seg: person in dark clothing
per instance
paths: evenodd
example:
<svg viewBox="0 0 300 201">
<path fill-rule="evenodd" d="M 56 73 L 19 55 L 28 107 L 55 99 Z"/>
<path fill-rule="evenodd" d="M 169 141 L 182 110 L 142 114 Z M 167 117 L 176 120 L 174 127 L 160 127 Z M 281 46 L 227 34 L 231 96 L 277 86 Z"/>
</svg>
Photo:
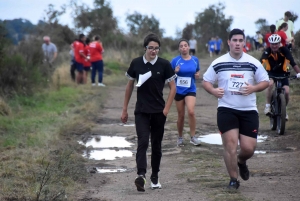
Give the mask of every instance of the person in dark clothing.
<svg viewBox="0 0 300 201">
<path fill-rule="evenodd" d="M 151 135 L 151 159 L 152 173 L 150 178 L 151 180 L 151 189 L 161 188 L 161 185 L 158 179 L 158 174 L 162 155 L 161 146 L 166 118 L 176 93 L 176 88 L 175 81 L 176 75 L 171 66 L 170 62 L 157 56 L 160 49 L 160 41 L 156 34 L 150 34 L 144 38 L 144 49 L 145 53 L 143 56 L 133 59 L 128 70 L 127 70 L 126 75 L 129 79 L 126 88 L 123 109 L 121 117 L 121 122 L 126 123 L 128 118 L 128 114 L 127 110 L 129 101 L 134 87 L 135 80 L 137 80 L 137 100 L 134 115 L 135 113 L 135 119 L 136 131 L 138 138 L 138 144 L 136 158 L 138 176 L 134 181 L 138 191 L 145 191 L 147 160 L 146 152 L 148 148 L 150 133 Z M 163 90 L 166 80 L 168 83 L 170 90 L 166 103 L 163 98 Z"/>
</svg>

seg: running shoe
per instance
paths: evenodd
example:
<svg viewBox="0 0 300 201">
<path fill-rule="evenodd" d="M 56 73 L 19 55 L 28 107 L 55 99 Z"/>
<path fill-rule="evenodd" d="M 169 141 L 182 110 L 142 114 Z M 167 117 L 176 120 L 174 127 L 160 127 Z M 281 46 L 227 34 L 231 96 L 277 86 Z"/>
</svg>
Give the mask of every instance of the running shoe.
<svg viewBox="0 0 300 201">
<path fill-rule="evenodd" d="M 102 83 L 98 83 L 98 86 L 104 87 L 107 86 Z"/>
<path fill-rule="evenodd" d="M 150 178 L 151 180 L 151 189 L 161 189 L 162 187 L 159 181 L 158 177 L 152 177 Z"/>
<path fill-rule="evenodd" d="M 231 179 L 228 186 L 227 185 L 227 189 L 231 190 L 235 190 L 239 188 L 240 184 L 240 182 L 236 179 Z"/>
<path fill-rule="evenodd" d="M 139 175 L 135 180 L 135 184 L 137 188 L 137 192 L 138 191 L 144 192 L 145 190 L 145 186 L 146 180 L 144 176 L 143 175 Z"/>
<path fill-rule="evenodd" d="M 286 121 L 290 120 L 289 119 L 289 117 L 287 113 L 286 115 Z"/>
<path fill-rule="evenodd" d="M 194 135 L 193 137 L 191 137 L 190 143 L 196 146 L 200 145 L 201 141 L 200 143 L 200 139 L 199 141 L 198 138 L 197 139 Z"/>
<path fill-rule="evenodd" d="M 96 86 L 96 84 L 94 83 L 92 83 L 92 86 Z"/>
<path fill-rule="evenodd" d="M 270 106 L 266 106 L 264 110 L 265 115 L 267 115 L 271 113 L 271 107 Z"/>
<path fill-rule="evenodd" d="M 249 179 L 249 175 L 250 175 L 247 165 L 245 164 L 247 163 L 241 164 L 238 162 L 239 171 L 240 175 L 243 180 L 247 180 Z"/>
<path fill-rule="evenodd" d="M 177 146 L 181 147 L 184 146 L 183 142 L 183 138 L 182 137 L 178 137 L 177 142 Z"/>
</svg>

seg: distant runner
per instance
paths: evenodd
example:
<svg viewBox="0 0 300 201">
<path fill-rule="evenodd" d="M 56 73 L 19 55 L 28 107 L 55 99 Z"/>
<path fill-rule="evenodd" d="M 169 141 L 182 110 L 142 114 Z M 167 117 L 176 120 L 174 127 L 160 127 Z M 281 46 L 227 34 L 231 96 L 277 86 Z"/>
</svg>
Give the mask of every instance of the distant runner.
<svg viewBox="0 0 300 201">
<path fill-rule="evenodd" d="M 177 127 L 178 131 L 178 135 L 177 146 L 183 146 L 183 133 L 185 110 L 185 106 L 187 107 L 190 130 L 190 135 L 191 137 L 190 142 L 194 145 L 199 145 L 200 141 L 195 137 L 196 123 L 195 113 L 194 109 L 196 100 L 196 90 L 195 79 L 198 79 L 200 76 L 200 67 L 198 58 L 194 56 L 189 55 L 189 51 L 190 49 L 188 41 L 182 38 L 179 42 L 178 46 L 180 53 L 180 55 L 174 58 L 171 63 L 172 67 L 177 75 L 176 82 L 176 89 L 177 89 L 175 97 L 176 105 L 178 113 Z"/>
</svg>

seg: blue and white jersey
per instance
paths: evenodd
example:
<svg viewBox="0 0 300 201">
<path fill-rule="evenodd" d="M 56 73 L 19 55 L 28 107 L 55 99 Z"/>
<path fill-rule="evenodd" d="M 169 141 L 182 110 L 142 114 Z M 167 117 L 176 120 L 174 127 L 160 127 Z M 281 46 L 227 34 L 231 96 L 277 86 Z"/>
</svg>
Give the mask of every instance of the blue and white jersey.
<svg viewBox="0 0 300 201">
<path fill-rule="evenodd" d="M 220 39 L 216 40 L 216 50 L 220 50 L 221 48 L 222 42 L 223 44 L 222 39 L 218 38 Z"/>
<path fill-rule="evenodd" d="M 256 95 L 255 93 L 245 96 L 240 92 L 241 88 L 246 82 L 252 85 L 264 81 L 268 81 L 269 83 L 269 78 L 267 72 L 259 61 L 253 57 L 243 52 L 241 59 L 237 60 L 231 57 L 229 52 L 213 61 L 203 76 L 204 81 L 211 82 L 209 83 L 213 84 L 217 83 L 219 88 L 224 88 L 224 93 L 223 97 L 218 99 L 218 107 L 225 107 L 243 111 L 250 110 L 257 110 L 256 99 Z"/>
<path fill-rule="evenodd" d="M 196 92 L 195 77 L 195 73 L 199 71 L 200 70 L 200 66 L 198 58 L 194 56 L 191 56 L 191 59 L 187 60 L 184 60 L 180 55 L 176 57 L 171 61 L 172 68 L 175 70 L 176 66 L 180 65 L 180 69 L 178 73 L 177 71 L 177 77 L 175 81 L 176 83 L 177 94 L 185 95 L 188 93 L 192 92 Z"/>
<path fill-rule="evenodd" d="M 208 42 L 208 46 L 210 51 L 214 51 L 216 47 L 216 41 L 215 40 L 211 40 Z"/>
</svg>

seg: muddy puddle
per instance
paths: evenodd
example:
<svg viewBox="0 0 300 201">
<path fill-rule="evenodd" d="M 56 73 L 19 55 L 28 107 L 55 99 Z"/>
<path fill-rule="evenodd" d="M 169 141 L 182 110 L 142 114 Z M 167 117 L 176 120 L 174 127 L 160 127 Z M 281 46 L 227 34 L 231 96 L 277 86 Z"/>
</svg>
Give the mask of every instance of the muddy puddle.
<svg viewBox="0 0 300 201">
<path fill-rule="evenodd" d="M 79 144 L 81 144 L 87 147 L 93 146 L 91 147 L 95 149 L 98 148 L 128 148 L 132 146 L 133 144 L 125 140 L 125 137 L 111 136 L 94 136 L 96 137 L 91 137 L 84 141 L 79 141 Z"/>
<path fill-rule="evenodd" d="M 130 150 L 127 149 L 133 147 L 133 143 L 126 141 L 125 137 L 113 136 L 93 136 L 84 141 L 79 141 L 78 143 L 88 148 L 83 152 L 83 157 L 90 159 L 97 160 L 114 160 L 118 158 L 128 157 L 132 157 L 134 153 Z"/>
<path fill-rule="evenodd" d="M 204 135 L 199 137 L 198 139 L 202 142 L 209 144 L 220 145 L 222 145 L 222 139 L 220 134 L 218 133 L 212 133 L 210 134 Z M 260 142 L 264 142 L 267 138 L 268 137 L 264 136 L 259 135 L 257 139 L 258 144 Z"/>
<path fill-rule="evenodd" d="M 118 158 L 128 157 L 132 157 L 133 156 L 133 152 L 128 150 L 118 150 L 104 149 L 102 150 L 96 150 L 84 151 L 83 157 L 95 160 L 114 160 Z"/>
<path fill-rule="evenodd" d="M 111 173 L 126 172 L 127 170 L 127 168 L 121 167 L 100 167 L 95 169 L 98 171 L 96 172 L 101 173 Z"/>
</svg>

